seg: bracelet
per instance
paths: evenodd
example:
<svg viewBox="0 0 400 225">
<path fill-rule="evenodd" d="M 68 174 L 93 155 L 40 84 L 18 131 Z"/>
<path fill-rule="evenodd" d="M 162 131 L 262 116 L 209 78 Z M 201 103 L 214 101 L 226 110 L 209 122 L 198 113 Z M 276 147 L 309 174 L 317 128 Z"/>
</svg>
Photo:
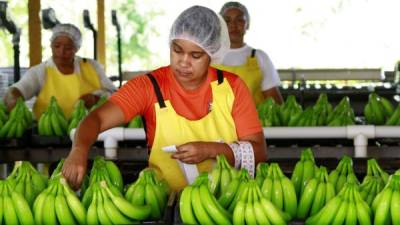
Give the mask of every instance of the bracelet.
<svg viewBox="0 0 400 225">
<path fill-rule="evenodd" d="M 244 141 L 240 141 L 237 143 L 239 143 L 241 151 L 241 167 L 246 169 L 251 177 L 254 177 L 255 171 L 255 159 L 254 154 L 253 147 L 250 142 Z"/>
<path fill-rule="evenodd" d="M 233 143 L 228 144 L 232 151 L 234 155 L 235 163 L 234 167 L 237 169 L 240 168 L 241 162 L 241 160 L 242 156 L 240 147 L 238 143 L 235 142 Z"/>
</svg>

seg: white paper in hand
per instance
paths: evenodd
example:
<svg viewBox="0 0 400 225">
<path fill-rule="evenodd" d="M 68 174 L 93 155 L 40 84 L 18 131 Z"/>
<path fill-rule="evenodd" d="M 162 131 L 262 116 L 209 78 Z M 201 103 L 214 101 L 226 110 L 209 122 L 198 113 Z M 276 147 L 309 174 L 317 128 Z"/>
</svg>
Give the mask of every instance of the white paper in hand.
<svg viewBox="0 0 400 225">
<path fill-rule="evenodd" d="M 180 167 L 186 179 L 189 184 L 192 184 L 199 174 L 196 164 L 190 164 L 184 163 L 179 160 L 177 160 Z M 166 146 L 162 147 L 162 150 L 166 152 L 171 153 L 177 152 L 176 145 L 172 145 L 170 146 Z"/>
</svg>

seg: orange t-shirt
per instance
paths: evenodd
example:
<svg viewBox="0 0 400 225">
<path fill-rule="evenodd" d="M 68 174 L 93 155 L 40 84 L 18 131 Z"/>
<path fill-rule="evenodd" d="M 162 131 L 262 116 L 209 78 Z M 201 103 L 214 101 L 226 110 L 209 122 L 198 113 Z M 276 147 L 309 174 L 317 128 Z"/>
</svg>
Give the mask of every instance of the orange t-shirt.
<svg viewBox="0 0 400 225">
<path fill-rule="evenodd" d="M 151 73 L 156 79 L 161 91 L 163 98 L 170 101 L 175 111 L 181 116 L 191 120 L 198 120 L 205 116 L 209 111 L 209 106 L 212 100 L 212 90 L 209 82 L 217 80 L 216 68 L 209 67 L 207 80 L 199 87 L 195 90 L 186 90 L 182 88 L 174 76 L 170 66 L 157 69 Z M 145 75 L 141 75 L 130 80 L 109 98 L 109 100 L 121 108 L 125 117 L 125 122 L 129 122 L 134 117 L 138 115 L 143 115 L 146 122 L 146 129 L 149 147 L 152 145 L 154 139 L 156 124 L 154 103 L 158 102 L 156 94 L 150 79 Z M 238 138 L 262 132 L 262 127 L 250 92 L 244 82 L 237 76 L 231 73 L 223 71 L 224 77 L 229 83 L 233 91 L 235 98 L 232 111 L 232 116 L 235 123 Z"/>
</svg>

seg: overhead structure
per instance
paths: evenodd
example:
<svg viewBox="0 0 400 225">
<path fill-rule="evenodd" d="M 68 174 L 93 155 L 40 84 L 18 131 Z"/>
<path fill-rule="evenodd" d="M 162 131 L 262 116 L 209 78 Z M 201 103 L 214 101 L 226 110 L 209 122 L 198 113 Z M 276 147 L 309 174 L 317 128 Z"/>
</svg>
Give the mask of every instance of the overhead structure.
<svg viewBox="0 0 400 225">
<path fill-rule="evenodd" d="M 13 21 L 11 20 L 10 16 L 7 11 L 7 2 L 3 1 L 0 1 L 0 28 L 5 28 L 11 35 L 12 33 L 12 41 L 14 53 L 14 82 L 17 82 L 20 78 L 20 69 L 19 56 L 20 52 L 19 49 L 19 45 L 21 33 L 21 29 L 17 27 Z"/>
<path fill-rule="evenodd" d="M 42 20 L 43 28 L 46 29 L 51 29 L 55 26 L 60 23 L 56 17 L 56 15 L 54 9 L 50 8 L 47 8 L 42 10 Z"/>
<path fill-rule="evenodd" d="M 88 10 L 84 10 L 83 13 L 83 17 L 84 27 L 92 31 L 93 35 L 93 39 L 94 45 L 93 50 L 94 48 L 94 59 L 97 60 L 97 30 L 96 30 L 91 22 L 90 18 L 90 14 Z"/>
<path fill-rule="evenodd" d="M 117 18 L 117 12 L 114 10 L 111 11 L 112 20 L 112 24 L 116 27 L 117 35 L 117 42 L 118 60 L 118 73 L 119 87 L 123 86 L 122 85 L 122 57 L 121 40 L 120 25 Z"/>
</svg>

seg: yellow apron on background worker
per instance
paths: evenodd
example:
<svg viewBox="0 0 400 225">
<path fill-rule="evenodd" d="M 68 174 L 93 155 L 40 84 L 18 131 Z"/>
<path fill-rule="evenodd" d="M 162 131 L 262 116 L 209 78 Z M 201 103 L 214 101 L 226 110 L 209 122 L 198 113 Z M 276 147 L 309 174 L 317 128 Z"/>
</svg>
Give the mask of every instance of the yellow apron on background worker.
<svg viewBox="0 0 400 225">
<path fill-rule="evenodd" d="M 156 127 L 153 145 L 151 149 L 149 161 L 149 166 L 155 168 L 159 172 L 161 177 L 167 181 L 172 190 L 178 191 L 184 188 L 188 184 L 177 160 L 171 158 L 171 153 L 164 152 L 161 148 L 166 146 L 175 145 L 180 145 L 188 142 L 197 141 L 223 141 L 229 143 L 237 140 L 236 129 L 234 121 L 231 115 L 234 99 L 234 94 L 227 80 L 223 79 L 222 71 L 218 71 L 218 76 L 220 76 L 219 81 L 215 81 L 211 83 L 213 100 L 212 101 L 211 111 L 205 116 L 198 120 L 189 120 L 177 114 L 171 104 L 169 100 L 163 100 L 160 91 L 158 95 L 159 102 L 155 104 L 156 120 Z M 214 161 L 209 159 L 196 165 L 200 173 L 206 171 L 211 171 Z M 155 80 L 152 80 L 155 89 L 159 89 L 158 84 L 154 84 Z"/>
<path fill-rule="evenodd" d="M 70 117 L 76 102 L 82 95 L 88 94 L 93 92 L 101 87 L 99 78 L 96 71 L 90 63 L 83 59 L 80 63 L 80 74 L 75 73 L 67 75 L 61 74 L 56 67 L 46 67 L 46 80 L 33 106 L 33 111 L 36 119 L 38 120 L 43 112 L 46 111 L 52 96 L 55 96 L 58 104 L 63 111 L 67 119 Z"/>
<path fill-rule="evenodd" d="M 262 102 L 264 98 L 262 92 L 261 88 L 261 84 L 263 76 L 258 64 L 257 59 L 255 56 L 255 49 L 253 49 L 251 54 L 247 59 L 246 63 L 242 65 L 238 66 L 233 66 L 219 65 L 221 64 L 216 65 L 212 65 L 212 66 L 221 70 L 227 71 L 235 74 L 239 76 L 246 84 L 250 90 L 252 94 L 254 100 L 256 104 L 257 105 Z"/>
</svg>

